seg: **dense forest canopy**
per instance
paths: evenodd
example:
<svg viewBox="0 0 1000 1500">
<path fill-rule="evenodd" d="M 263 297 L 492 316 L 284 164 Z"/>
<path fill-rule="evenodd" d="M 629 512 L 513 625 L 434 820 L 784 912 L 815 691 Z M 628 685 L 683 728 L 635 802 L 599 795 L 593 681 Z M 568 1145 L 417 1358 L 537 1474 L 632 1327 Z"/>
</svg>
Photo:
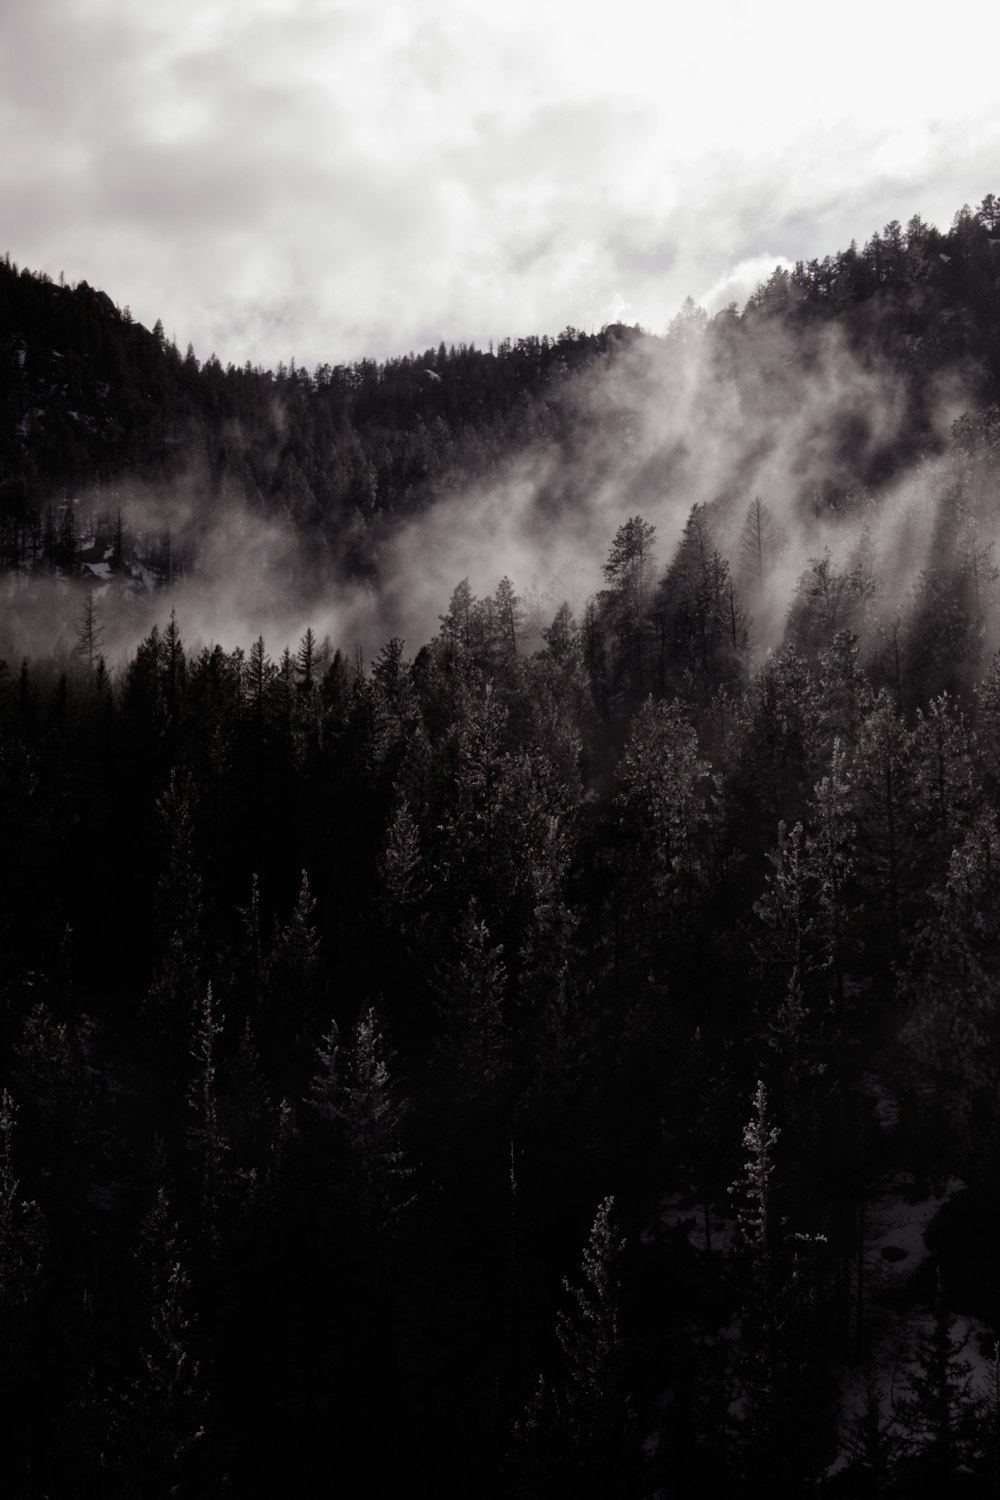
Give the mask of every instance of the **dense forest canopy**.
<svg viewBox="0 0 1000 1500">
<path fill-rule="evenodd" d="M 0 1336 L 12 1495 L 244 1493 L 255 1481 L 294 1495 L 337 1482 L 345 1493 L 609 1497 L 994 1494 L 1000 1474 L 996 1256 L 1000 1178 L 1000 568 L 1000 210 L 991 194 L 942 233 L 914 218 L 838 255 L 774 274 L 740 313 L 684 307 L 662 338 L 624 326 L 307 372 L 202 365 L 95 291 L 0 265 L 0 840 Z"/>
</svg>

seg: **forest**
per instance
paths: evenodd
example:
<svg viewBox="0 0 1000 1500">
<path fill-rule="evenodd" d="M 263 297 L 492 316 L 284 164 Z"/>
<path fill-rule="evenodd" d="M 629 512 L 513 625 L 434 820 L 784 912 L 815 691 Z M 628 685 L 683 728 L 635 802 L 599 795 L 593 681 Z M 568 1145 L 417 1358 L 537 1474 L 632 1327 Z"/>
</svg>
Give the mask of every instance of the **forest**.
<svg viewBox="0 0 1000 1500">
<path fill-rule="evenodd" d="M 9 1495 L 388 1494 L 666 1500 L 698 1496 L 988 1496 L 1000 1486 L 1000 565 L 1000 203 L 990 194 L 941 233 L 917 217 L 821 261 L 777 271 L 746 304 L 709 317 L 689 300 L 662 336 L 622 325 L 306 371 L 203 364 L 93 289 L 0 263 L 0 1363 Z M 552 570 L 549 585 L 513 575 L 536 555 Z"/>
</svg>

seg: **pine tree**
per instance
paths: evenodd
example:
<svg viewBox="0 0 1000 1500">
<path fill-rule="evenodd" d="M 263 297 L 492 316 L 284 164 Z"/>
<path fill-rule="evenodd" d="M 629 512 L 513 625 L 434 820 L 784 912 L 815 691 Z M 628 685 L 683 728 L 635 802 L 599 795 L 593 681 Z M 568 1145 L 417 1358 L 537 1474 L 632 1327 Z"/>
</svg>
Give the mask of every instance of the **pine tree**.
<svg viewBox="0 0 1000 1500">
<path fill-rule="evenodd" d="M 76 652 L 86 663 L 89 671 L 93 672 L 95 657 L 104 641 L 98 612 L 94 597 L 94 592 L 91 588 L 87 593 L 77 625 L 77 643 Z"/>
<path fill-rule="evenodd" d="M 625 1246 L 616 1229 L 613 1197 L 606 1197 L 599 1206 L 583 1253 L 581 1285 L 573 1286 L 564 1277 L 563 1286 L 569 1305 L 557 1314 L 556 1333 L 561 1357 L 559 1378 L 548 1385 L 543 1379 L 514 1432 L 513 1458 L 523 1494 L 623 1498 L 634 1493 L 636 1456 L 633 1450 L 635 1417 L 626 1381 L 625 1346 L 620 1317 L 620 1263 Z"/>
<path fill-rule="evenodd" d="M 387 835 L 385 848 L 380 863 L 380 874 L 384 891 L 388 921 L 398 934 L 405 946 L 417 938 L 426 918 L 424 899 L 428 892 L 428 885 L 423 869 L 419 831 L 405 796 L 397 803 Z"/>
<path fill-rule="evenodd" d="M 841 570 L 835 568 L 828 548 L 821 557 L 811 559 L 809 566 L 800 578 L 788 615 L 785 637 L 809 658 L 816 656 L 842 631 L 859 634 L 865 622 L 866 609 L 875 592 L 875 579 L 862 561 Z"/>
<path fill-rule="evenodd" d="M 211 984 L 209 982 L 195 1022 L 191 1051 L 195 1066 L 188 1093 L 188 1104 L 194 1118 L 188 1133 L 191 1147 L 198 1161 L 201 1225 L 206 1244 L 214 1254 L 219 1250 L 223 1196 L 226 1187 L 224 1165 L 229 1146 L 220 1122 L 217 1078 L 217 1040 L 223 1029 L 224 1017 L 216 1012 Z"/>
<path fill-rule="evenodd" d="M 250 1021 L 247 1017 L 232 1056 L 222 1064 L 216 1114 L 216 1126 L 222 1142 L 227 1144 L 234 1169 L 254 1197 L 274 1124 L 274 1112 Z"/>
<path fill-rule="evenodd" d="M 986 1150 L 996 1116 L 996 1098 L 1000 1080 L 997 1047 L 1000 1019 L 995 978 L 1000 968 L 1000 832 L 994 812 L 981 811 L 960 843 L 952 851 L 945 883 L 931 891 L 933 906 L 926 923 L 917 930 L 907 969 L 899 975 L 899 993 L 909 1011 L 900 1036 L 927 1097 L 924 1109 L 930 1118 L 944 1125 L 947 1138 L 974 1152 Z"/>
<path fill-rule="evenodd" d="M 892 1413 L 887 1414 L 874 1367 L 869 1363 L 863 1407 L 854 1414 L 846 1433 L 846 1449 L 850 1465 L 849 1470 L 856 1483 L 858 1500 L 876 1500 L 893 1493 L 893 1476 L 901 1445 L 901 1437 Z"/>
<path fill-rule="evenodd" d="M 780 555 L 785 540 L 771 513 L 760 497 L 756 496 L 749 506 L 740 540 L 739 576 L 741 587 L 757 597 L 761 596 L 773 567 Z"/>
<path fill-rule="evenodd" d="M 319 1067 L 312 1077 L 305 1102 L 314 1110 L 320 1119 L 330 1124 L 334 1123 L 338 1116 L 339 1104 L 340 1072 L 339 1068 L 340 1032 L 336 1021 L 332 1019 L 329 1031 L 324 1035 L 316 1050 Z"/>
<path fill-rule="evenodd" d="M 486 922 L 477 918 L 474 898 L 469 905 L 454 943 L 453 950 L 437 979 L 437 1008 L 442 1027 L 437 1042 L 438 1061 L 447 1081 L 445 1090 L 459 1110 L 477 1114 L 490 1111 L 503 1099 L 510 1066 L 510 1044 L 505 1013 L 506 974 L 502 958 L 502 946 L 492 944 Z"/>
<path fill-rule="evenodd" d="M 632 693 L 641 694 L 647 685 L 649 644 L 648 613 L 652 597 L 656 528 L 637 514 L 618 527 L 603 572 L 607 587 L 600 596 L 602 621 L 606 622 L 615 644 L 616 677 L 621 686 Z"/>
<path fill-rule="evenodd" d="M 898 951 L 902 931 L 906 841 L 912 782 L 910 736 L 885 689 L 879 693 L 860 730 L 854 773 L 858 794 L 858 823 L 862 832 L 859 844 L 859 874 L 871 893 L 875 910 L 883 912 L 892 954 Z"/>
<path fill-rule="evenodd" d="M 749 638 L 747 622 L 728 562 L 714 544 L 707 506 L 695 505 L 690 514 L 672 562 L 657 588 L 654 611 L 658 648 L 658 682 L 660 693 L 670 688 L 705 707 L 718 688 L 738 686 L 745 674 Z"/>
<path fill-rule="evenodd" d="M 332 1125 L 342 1145 L 344 1177 L 340 1185 L 347 1191 L 347 1205 L 369 1236 L 393 1231 L 402 1212 L 412 1203 L 411 1176 L 403 1141 L 403 1125 L 408 1106 L 399 1094 L 392 1072 L 392 1056 L 373 1006 L 362 1012 L 347 1045 L 341 1045 L 339 1029 L 334 1021 L 316 1052 L 320 1066 L 311 1082 L 307 1101 L 320 1120 Z"/>
<path fill-rule="evenodd" d="M 708 836 L 712 820 L 714 783 L 708 763 L 699 756 L 697 734 L 678 703 L 647 699 L 633 719 L 631 734 L 619 768 L 620 789 L 615 801 L 621 818 L 620 890 L 618 905 L 619 959 L 646 973 L 656 954 L 680 943 L 707 888 Z"/>
<path fill-rule="evenodd" d="M 6 1088 L 0 1095 L 0 1395 L 5 1417 L 4 1467 L 6 1481 L 12 1492 L 30 1493 L 30 1446 L 23 1443 L 22 1434 L 31 1434 L 38 1425 L 38 1407 L 42 1394 L 37 1379 L 38 1362 L 34 1355 L 48 1323 L 36 1321 L 42 1310 L 43 1273 L 47 1249 L 45 1220 L 36 1202 L 22 1199 L 14 1162 L 15 1125 L 18 1108 Z"/>
<path fill-rule="evenodd" d="M 747 1155 L 741 1177 L 731 1188 L 737 1207 L 736 1252 L 740 1291 L 740 1334 L 737 1365 L 743 1396 L 738 1443 L 749 1492 L 792 1496 L 802 1493 L 828 1459 L 823 1394 L 819 1381 L 809 1382 L 812 1335 L 808 1264 L 818 1241 L 789 1231 L 774 1205 L 775 1149 L 781 1132 L 771 1123 L 766 1088 L 758 1080 L 751 1117 L 742 1133 Z"/>
<path fill-rule="evenodd" d="M 112 537 L 112 545 L 110 563 L 112 571 L 117 572 L 124 567 L 126 559 L 126 537 L 122 510 L 118 508 L 115 513 Z"/>
<path fill-rule="evenodd" d="M 187 677 L 187 662 L 176 616 L 176 610 L 172 609 L 167 626 L 163 633 L 160 664 L 163 700 L 168 717 L 171 721 L 178 716 Z"/>
<path fill-rule="evenodd" d="M 996 1494 L 1000 1489 L 1000 1340 L 995 1344 L 989 1361 L 987 1382 L 981 1398 L 978 1447 L 982 1458 L 982 1472 L 989 1493 Z"/>
<path fill-rule="evenodd" d="M 546 645 L 542 654 L 558 665 L 577 658 L 579 653 L 579 631 L 568 603 L 564 601 L 559 607 L 550 625 L 541 632 Z"/>
<path fill-rule="evenodd" d="M 314 678 L 316 654 L 316 644 L 312 628 L 308 627 L 299 644 L 296 662 L 296 666 L 298 678 L 298 690 L 305 695 L 309 695 L 312 691 L 314 684 Z"/>
<path fill-rule="evenodd" d="M 16 1347 L 23 1312 L 41 1281 L 45 1243 L 44 1220 L 36 1202 L 22 1200 L 19 1195 L 20 1183 L 14 1168 L 14 1138 L 18 1109 L 9 1092 L 5 1088 L 0 1096 L 0 1327 L 7 1348 Z"/>
<path fill-rule="evenodd" d="M 208 1401 L 206 1384 L 194 1351 L 196 1320 L 192 1307 L 192 1287 L 178 1225 L 171 1215 L 169 1199 L 162 1185 L 140 1229 L 137 1257 L 144 1281 L 144 1300 L 148 1321 L 140 1352 L 142 1371 L 126 1392 L 118 1408 L 122 1431 L 110 1434 L 120 1478 L 129 1481 L 140 1494 L 176 1483 L 188 1470 L 192 1456 L 205 1436 Z"/>
<path fill-rule="evenodd" d="M 296 904 L 288 921 L 280 930 L 274 949 L 271 977 L 271 992 L 283 1018 L 292 1015 L 296 1040 L 301 1044 L 313 1029 L 319 997 L 321 940 L 316 925 L 316 904 L 313 898 L 307 872 L 303 869 Z"/>
<path fill-rule="evenodd" d="M 266 1007 L 270 989 L 272 954 L 265 936 L 260 897 L 259 877 L 255 872 L 252 877 L 250 899 L 247 906 L 238 909 L 240 924 L 240 938 L 237 963 L 237 981 L 246 997 L 247 1007 L 251 1014 L 259 1016 Z"/>
<path fill-rule="evenodd" d="M 263 636 L 259 636 L 252 644 L 246 660 L 245 677 L 245 687 L 246 699 L 252 715 L 252 720 L 258 740 L 262 737 L 268 714 L 270 692 L 277 676 L 277 670 L 267 653 Z"/>
<path fill-rule="evenodd" d="M 157 888 L 157 918 L 164 945 L 160 962 L 145 1004 L 145 1010 L 162 1036 L 178 1041 L 187 1033 L 187 1024 L 198 1004 L 201 991 L 201 929 L 203 917 L 202 884 L 195 842 L 195 784 L 191 775 L 172 770 L 167 790 L 157 803 L 157 811 L 167 855 Z"/>
<path fill-rule="evenodd" d="M 952 1488 L 969 1469 L 975 1453 L 977 1414 L 970 1362 L 961 1356 L 968 1336 L 953 1336 L 954 1317 L 947 1308 L 939 1272 L 932 1322 L 919 1334 L 914 1351 L 914 1364 L 907 1377 L 905 1396 L 896 1404 L 895 1417 L 910 1443 L 905 1467 L 911 1476 L 910 1484 L 926 1484 L 926 1494 L 955 1493 Z"/>
<path fill-rule="evenodd" d="M 518 643 L 524 618 L 521 602 L 510 579 L 505 575 L 498 584 L 493 601 L 493 610 L 498 649 L 502 658 L 515 659 L 518 654 Z"/>
</svg>

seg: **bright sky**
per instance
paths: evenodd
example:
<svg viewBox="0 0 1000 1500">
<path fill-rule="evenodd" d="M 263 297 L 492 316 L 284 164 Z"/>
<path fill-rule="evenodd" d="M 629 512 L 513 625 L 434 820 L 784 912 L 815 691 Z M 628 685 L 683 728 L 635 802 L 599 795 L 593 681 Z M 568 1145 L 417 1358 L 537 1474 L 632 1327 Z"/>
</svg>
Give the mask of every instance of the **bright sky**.
<svg viewBox="0 0 1000 1500">
<path fill-rule="evenodd" d="M 956 209 L 1000 188 L 1000 13 L 979 0 L 937 5 L 843 0 L 836 5 L 658 0 L 71 0 L 9 0 L 0 10 L 0 246 L 22 265 L 99 285 L 149 327 L 160 316 L 168 334 L 226 362 L 335 362 L 451 343 L 632 321 L 661 332 L 687 293 L 713 309 L 746 296 L 777 261 L 824 254 L 916 212 L 946 229 Z"/>
</svg>

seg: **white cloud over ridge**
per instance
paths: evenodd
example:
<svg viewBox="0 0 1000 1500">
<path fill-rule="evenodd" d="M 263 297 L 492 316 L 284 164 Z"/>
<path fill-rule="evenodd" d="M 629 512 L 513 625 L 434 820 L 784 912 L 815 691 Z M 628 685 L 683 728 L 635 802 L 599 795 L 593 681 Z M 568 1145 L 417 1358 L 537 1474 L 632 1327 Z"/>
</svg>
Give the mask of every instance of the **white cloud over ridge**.
<svg viewBox="0 0 1000 1500">
<path fill-rule="evenodd" d="M 809 13 L 782 0 L 765 11 L 724 0 L 690 11 L 625 0 L 612 8 L 586 0 L 513 0 L 501 7 L 478 0 L 226 0 L 131 6 L 124 0 L 38 0 L 7 8 L 0 26 L 1 247 L 32 267 L 101 285 L 149 325 L 159 316 L 179 342 L 236 362 L 335 361 L 453 341 L 595 326 L 621 317 L 660 331 L 687 294 L 744 299 L 750 276 L 767 274 L 779 258 L 821 255 L 913 211 L 945 225 L 961 203 L 993 189 L 1000 130 L 993 47 L 968 43 L 986 27 L 981 6 L 957 0 L 934 33 L 892 6 L 878 9 L 849 0 L 834 13 Z"/>
</svg>

